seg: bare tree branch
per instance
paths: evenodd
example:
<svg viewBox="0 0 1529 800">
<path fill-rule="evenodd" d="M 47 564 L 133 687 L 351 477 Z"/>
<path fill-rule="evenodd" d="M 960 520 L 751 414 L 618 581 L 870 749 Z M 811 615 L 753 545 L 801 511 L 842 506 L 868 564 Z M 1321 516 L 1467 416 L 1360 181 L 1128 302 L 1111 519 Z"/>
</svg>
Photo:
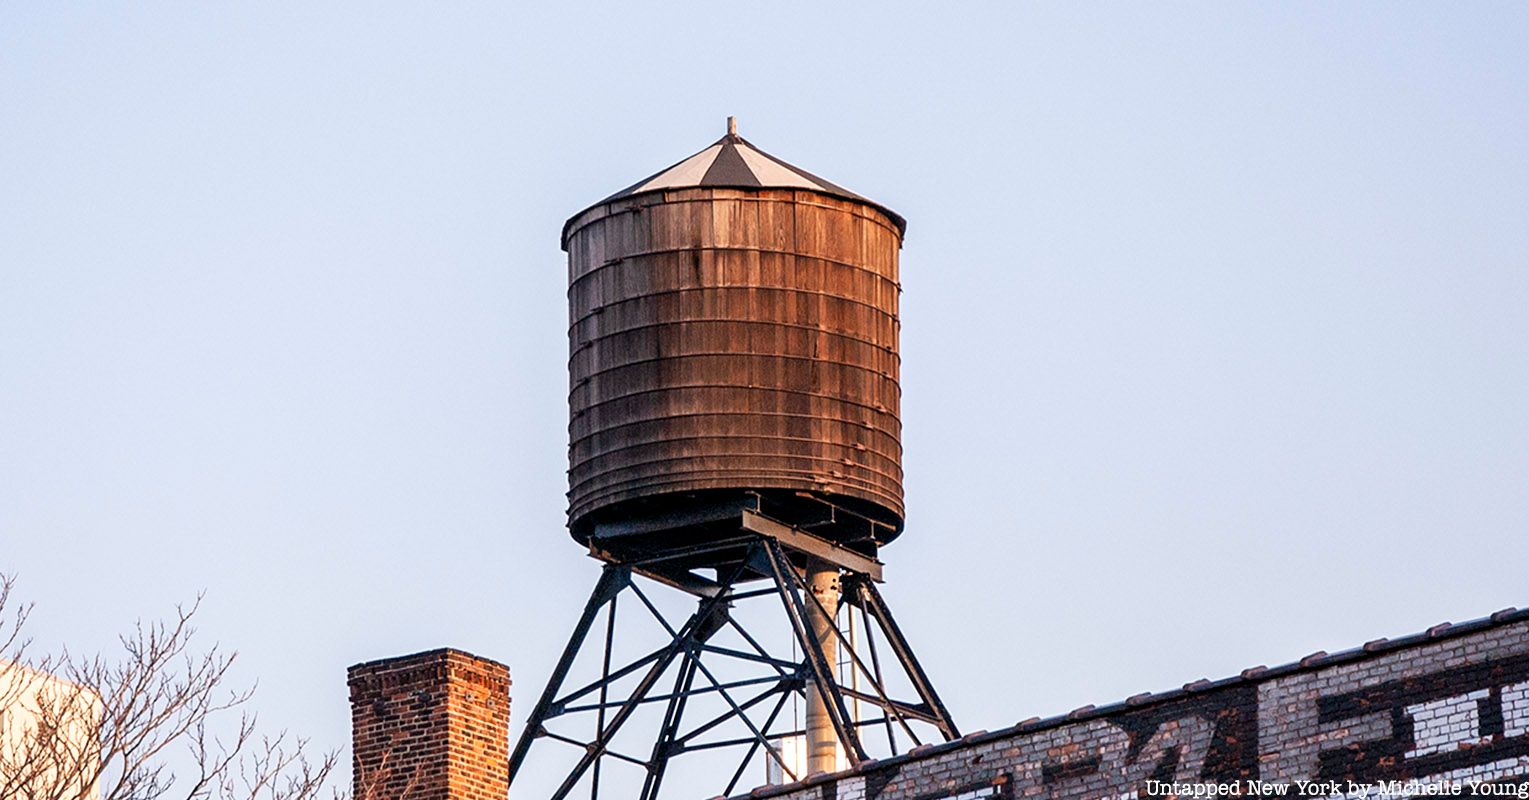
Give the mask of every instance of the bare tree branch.
<svg viewBox="0 0 1529 800">
<path fill-rule="evenodd" d="M 139 622 L 119 639 L 119 654 L 78 657 L 68 653 L 30 660 L 23 630 L 32 606 L 13 604 L 14 578 L 0 573 L 0 798 L 22 800 L 309 800 L 343 793 L 327 789 L 338 759 L 333 751 L 312 758 L 310 741 L 283 733 L 259 736 L 255 715 L 246 710 L 255 688 L 230 687 L 230 669 L 237 655 L 214 644 L 204 649 L 196 645 L 194 620 L 202 598 L 178 608 L 169 622 Z M 184 753 L 192 767 L 177 774 L 171 770 L 172 757 Z"/>
</svg>

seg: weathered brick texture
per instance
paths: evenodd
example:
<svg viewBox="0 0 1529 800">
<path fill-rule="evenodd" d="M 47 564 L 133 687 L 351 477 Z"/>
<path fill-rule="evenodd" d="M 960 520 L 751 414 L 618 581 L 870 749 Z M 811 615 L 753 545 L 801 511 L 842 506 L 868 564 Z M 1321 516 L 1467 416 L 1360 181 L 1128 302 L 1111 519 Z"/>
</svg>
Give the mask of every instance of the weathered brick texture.
<svg viewBox="0 0 1529 800">
<path fill-rule="evenodd" d="M 1514 783 L 1529 780 L 1529 612 L 1507 611 L 1463 625 L 1437 627 L 1423 634 L 1330 655 L 1321 652 L 1284 667 L 1250 669 L 1237 677 L 1215 682 L 1201 681 L 1172 692 L 1142 696 L 1105 708 L 1086 707 L 1061 718 L 1028 721 L 1000 732 L 971 734 L 962 740 L 862 766 L 860 770 L 782 787 L 760 787 L 751 795 L 789 800 L 979 800 L 983 798 L 1115 799 L 1148 796 L 1148 781 L 1235 784 L 1249 797 L 1250 781 L 1281 783 L 1299 792 L 1297 781 L 1315 782 L 1308 794 L 1331 794 L 1320 787 L 1327 781 L 1375 786 L 1390 781 Z"/>
<path fill-rule="evenodd" d="M 509 671 L 504 665 L 455 650 L 443 649 L 351 666 L 348 680 L 352 708 L 354 786 L 355 800 L 506 800 L 508 788 Z"/>
</svg>

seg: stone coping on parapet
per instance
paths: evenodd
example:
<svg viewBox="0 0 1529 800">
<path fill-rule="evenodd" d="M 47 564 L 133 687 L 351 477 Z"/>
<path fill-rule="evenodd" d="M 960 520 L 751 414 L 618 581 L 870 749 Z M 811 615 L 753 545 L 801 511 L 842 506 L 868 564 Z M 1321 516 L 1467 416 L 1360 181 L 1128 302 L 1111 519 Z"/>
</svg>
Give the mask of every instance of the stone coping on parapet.
<svg viewBox="0 0 1529 800">
<path fill-rule="evenodd" d="M 455 657 L 475 663 L 479 663 L 509 670 L 508 666 L 500 662 L 453 647 L 442 647 L 404 655 L 376 659 L 352 665 L 346 669 L 350 673 L 364 672 L 382 669 L 390 669 L 420 663 L 431 663 Z"/>
<path fill-rule="evenodd" d="M 1342 665 L 1529 620 L 1529 609 L 1507 608 L 1485 617 L 1461 623 L 1444 622 L 1418 633 L 1396 638 L 1379 638 L 1354 648 L 1333 653 L 1318 651 L 1293 662 L 1271 667 L 1261 665 L 1244 669 L 1237 675 L 1213 681 L 1203 678 L 1169 691 L 1143 693 L 1103 706 L 1086 705 L 1067 713 L 1046 718 L 1032 717 L 1007 728 L 992 731 L 980 730 L 949 742 L 922 745 L 892 758 L 866 760 L 857 768 L 831 773 L 816 773 L 794 783 L 761 786 L 732 798 L 717 797 L 712 800 L 732 800 L 768 798 L 811 787 L 871 773 L 881 769 L 936 756 L 962 748 L 1020 735 L 1026 735 L 1079 722 L 1108 717 L 1175 701 L 1185 697 L 1230 687 L 1263 683 L 1280 677 Z"/>
</svg>

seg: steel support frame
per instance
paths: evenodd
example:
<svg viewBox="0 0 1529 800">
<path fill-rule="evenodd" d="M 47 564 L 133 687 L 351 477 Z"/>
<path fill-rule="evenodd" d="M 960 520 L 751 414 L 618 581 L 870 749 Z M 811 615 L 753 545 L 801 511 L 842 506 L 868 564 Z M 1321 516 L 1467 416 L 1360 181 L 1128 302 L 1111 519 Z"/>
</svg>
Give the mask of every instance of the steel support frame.
<svg viewBox="0 0 1529 800">
<path fill-rule="evenodd" d="M 899 751 L 894 722 L 916 746 L 919 742 L 909 722 L 929 723 L 945 741 L 960 734 L 875 587 L 880 570 L 859 572 L 843 565 L 844 601 L 866 621 L 870 664 L 855 653 L 836 625 L 834 631 L 870 691 L 859 691 L 843 686 L 810 629 L 809 604 L 834 619 L 839 609 L 824 609 L 808 589 L 791 557 L 819 555 L 821 551 L 792 548 L 789 538 L 757 532 L 748 537 L 749 556 L 716 580 L 715 588 L 699 594 L 695 610 L 678 629 L 668 622 L 633 579 L 633 573 L 648 574 L 640 565 L 607 563 L 545 688 L 531 712 L 508 764 L 511 787 L 537 739 L 551 739 L 584 749 L 583 755 L 548 800 L 564 800 L 588 774 L 592 800 L 599 800 L 602 760 L 613 758 L 643 767 L 646 772 L 639 800 L 657 800 L 670 759 L 686 752 L 731 747 L 747 748 L 721 795 L 730 795 L 761 748 L 790 777 L 799 780 L 772 741 L 802 732 L 776 729 L 781 712 L 791 695 L 822 691 L 834 729 L 852 768 L 869 758 L 861 740 L 862 728 L 885 724 L 890 751 Z M 799 663 L 771 655 L 728 611 L 735 601 L 771 596 L 778 598 L 802 657 Z M 616 604 L 622 595 L 633 595 L 662 625 L 670 641 L 635 660 L 612 668 Z M 611 750 L 610 743 L 640 705 L 665 702 L 664 717 L 646 760 Z M 600 679 L 565 693 L 563 686 L 602 609 L 607 612 Z M 874 622 L 918 697 L 917 703 L 893 700 L 887 692 L 870 622 Z M 756 679 L 723 682 L 706 666 L 706 658 L 742 660 L 773 672 Z M 594 721 L 594 737 L 587 741 L 547 730 L 549 720 L 589 713 Z M 690 698 L 713 693 L 721 697 L 729 710 L 697 723 L 684 719 Z M 703 735 L 732 720 L 742 721 L 750 736 L 706 742 Z M 712 636 L 726 627 L 741 635 L 753 652 L 710 645 Z M 882 718 L 858 721 L 850 718 L 846 697 L 881 709 Z M 749 574 L 767 576 L 769 588 L 734 591 L 741 578 Z M 641 677 L 625 697 L 613 696 L 612 688 L 618 681 L 640 672 Z M 675 662 L 679 663 L 669 692 L 653 690 Z M 748 712 L 756 707 L 771 709 L 762 724 L 756 724 Z M 733 691 L 755 686 L 743 700 L 735 699 Z M 684 589 L 667 580 L 658 584 Z"/>
</svg>

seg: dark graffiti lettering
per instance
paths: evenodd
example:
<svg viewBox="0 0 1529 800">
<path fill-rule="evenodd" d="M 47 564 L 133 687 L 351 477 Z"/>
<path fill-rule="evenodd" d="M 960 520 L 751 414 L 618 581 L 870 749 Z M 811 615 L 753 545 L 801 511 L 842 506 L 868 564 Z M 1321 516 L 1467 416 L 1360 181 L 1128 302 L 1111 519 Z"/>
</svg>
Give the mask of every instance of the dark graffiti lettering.
<svg viewBox="0 0 1529 800">
<path fill-rule="evenodd" d="M 1529 656 L 1520 656 L 1444 670 L 1421 676 L 1404 678 L 1318 699 L 1318 719 L 1321 724 L 1343 723 L 1376 714 L 1390 717 L 1390 737 L 1328 749 L 1319 754 L 1319 778 L 1364 781 L 1401 780 L 1420 778 L 1529 755 L 1529 737 L 1516 727 L 1510 730 L 1502 689 L 1529 681 Z M 1513 721 L 1517 726 L 1517 706 L 1512 706 Z"/>
<path fill-rule="evenodd" d="M 1237 687 L 1210 696 L 1192 697 L 1112 718 L 1109 724 L 1125 734 L 1125 743 L 1120 752 L 1111 752 L 1110 742 L 1097 742 L 1095 751 L 1080 757 L 1048 761 L 1042 765 L 1042 782 L 1049 785 L 1104 771 L 1126 786 L 1135 786 L 1148 779 L 1170 780 L 1176 777 L 1220 781 L 1230 781 L 1258 777 L 1257 728 L 1257 699 L 1254 687 Z"/>
<path fill-rule="evenodd" d="M 1419 795 L 1406 786 L 1465 786 L 1476 797 L 1496 787 L 1516 787 L 1529 778 L 1529 658 L 1522 635 L 1494 633 L 1458 644 L 1347 659 L 1329 669 L 1291 669 L 1267 678 L 1203 688 L 1081 719 L 1059 720 L 1030 730 L 977 741 L 975 753 L 960 746 L 928 756 L 871 766 L 849 783 L 788 796 L 788 800 L 1099 800 L 1132 800 L 1163 796 L 1236 798 L 1365 797 Z"/>
</svg>

